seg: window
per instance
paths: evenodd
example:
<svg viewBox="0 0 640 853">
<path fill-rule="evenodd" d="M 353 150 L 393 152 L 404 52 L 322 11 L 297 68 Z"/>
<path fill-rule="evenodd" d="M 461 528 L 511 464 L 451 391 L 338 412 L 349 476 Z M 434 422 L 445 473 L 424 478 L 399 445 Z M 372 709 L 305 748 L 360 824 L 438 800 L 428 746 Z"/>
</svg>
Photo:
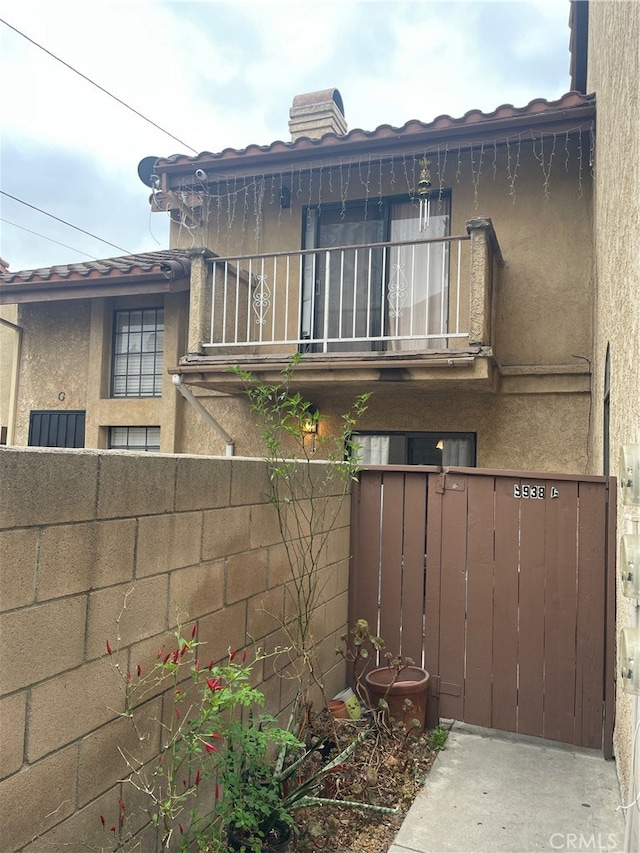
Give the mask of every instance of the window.
<svg viewBox="0 0 640 853">
<path fill-rule="evenodd" d="M 85 443 L 85 411 L 57 410 L 34 411 L 30 413 L 28 440 L 28 446 L 72 448 L 83 448 Z"/>
<path fill-rule="evenodd" d="M 450 233 L 450 196 L 437 194 L 429 201 L 428 216 L 423 216 L 418 202 L 395 199 L 308 208 L 305 213 L 304 249 L 330 249 L 337 247 L 353 247 L 348 249 L 305 254 L 301 337 L 323 342 L 308 345 L 311 350 L 340 351 L 362 351 L 365 340 L 369 349 L 381 349 L 383 337 L 393 350 L 445 347 L 448 325 L 449 244 L 446 240 Z M 400 244 L 386 248 L 369 248 L 368 244 L 384 242 Z"/>
<path fill-rule="evenodd" d="M 161 397 L 162 383 L 164 321 L 164 308 L 146 308 L 144 309 L 116 311 L 114 315 L 114 326 L 111 397 Z"/>
<path fill-rule="evenodd" d="M 361 447 L 359 459 L 362 465 L 389 464 L 476 467 L 476 433 L 440 432 L 358 432 L 353 435 L 353 441 Z"/>
<path fill-rule="evenodd" d="M 140 451 L 160 452 L 160 426 L 129 426 L 127 427 L 110 427 L 108 449 Z"/>
</svg>

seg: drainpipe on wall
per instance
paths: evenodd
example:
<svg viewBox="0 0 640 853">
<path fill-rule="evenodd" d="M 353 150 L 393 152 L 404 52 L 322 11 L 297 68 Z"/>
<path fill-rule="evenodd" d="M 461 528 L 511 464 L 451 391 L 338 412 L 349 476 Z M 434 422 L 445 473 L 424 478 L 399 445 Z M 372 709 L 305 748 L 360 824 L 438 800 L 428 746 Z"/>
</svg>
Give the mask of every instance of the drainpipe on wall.
<svg viewBox="0 0 640 853">
<path fill-rule="evenodd" d="M 173 383 L 181 394 L 189 403 L 221 437 L 226 442 L 226 456 L 234 456 L 234 441 L 193 394 L 189 388 L 184 384 L 183 375 L 176 374 L 171 377 Z"/>
<path fill-rule="evenodd" d="M 18 375 L 21 353 L 23 328 L 1 317 L 0 318 L 0 324 L 7 326 L 17 333 L 17 338 L 16 344 L 14 348 L 11 375 L 11 382 L 9 400 L 9 404 L 6 445 L 12 445 L 14 440 L 16 416 L 17 404 L 18 382 Z"/>
</svg>

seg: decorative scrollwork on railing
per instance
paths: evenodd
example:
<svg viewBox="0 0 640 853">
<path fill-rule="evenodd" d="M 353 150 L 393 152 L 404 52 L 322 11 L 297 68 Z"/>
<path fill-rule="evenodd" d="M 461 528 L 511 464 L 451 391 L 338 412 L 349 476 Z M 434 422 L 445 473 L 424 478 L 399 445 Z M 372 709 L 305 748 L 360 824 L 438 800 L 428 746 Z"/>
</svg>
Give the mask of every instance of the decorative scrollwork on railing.
<svg viewBox="0 0 640 853">
<path fill-rule="evenodd" d="M 259 325 L 265 325 L 267 321 L 267 315 L 271 306 L 271 292 L 267 283 L 268 276 L 264 274 L 255 275 L 255 287 L 253 295 L 252 304 L 253 310 L 256 316 L 256 323 Z"/>
<path fill-rule="evenodd" d="M 387 297 L 390 309 L 389 313 L 391 318 L 400 318 L 403 314 L 403 310 L 407 300 L 407 290 L 408 284 L 404 272 L 404 264 L 400 263 L 392 264 L 393 272 L 389 283 Z"/>
</svg>

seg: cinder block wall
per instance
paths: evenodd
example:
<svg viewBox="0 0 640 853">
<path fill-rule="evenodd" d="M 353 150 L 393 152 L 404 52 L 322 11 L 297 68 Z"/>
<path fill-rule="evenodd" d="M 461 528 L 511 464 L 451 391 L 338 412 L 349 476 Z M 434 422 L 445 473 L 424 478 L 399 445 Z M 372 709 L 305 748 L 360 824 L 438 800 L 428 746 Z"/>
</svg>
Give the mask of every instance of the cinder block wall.
<svg viewBox="0 0 640 853">
<path fill-rule="evenodd" d="M 286 590 L 288 569 L 274 507 L 267 501 L 268 485 L 265 463 L 255 459 L 195 457 L 91 451 L 0 448 L 0 809 L 2 827 L 0 845 L 3 852 L 108 849 L 100 815 L 114 821 L 126 768 L 117 747 L 126 746 L 133 735 L 126 718 L 118 717 L 124 698 L 106 652 L 106 641 L 118 646 L 124 667 L 150 666 L 175 621 L 178 606 L 189 626 L 196 621 L 206 657 L 221 660 L 230 648 L 242 648 L 250 635 L 267 648 L 283 641 L 277 618 L 291 609 Z M 349 503 L 347 499 L 328 539 L 322 583 L 323 599 L 313 623 L 330 694 L 344 687 L 344 670 L 335 661 L 334 647 L 346 627 L 348 603 Z M 292 700 L 296 685 L 266 667 L 259 674 L 271 713 L 282 713 Z M 152 716 L 161 720 L 168 697 L 155 696 Z M 156 843 L 152 833 L 142 836 L 142 850 L 154 850 Z M 147 748 L 149 760 L 158 750 L 152 738 Z"/>
</svg>

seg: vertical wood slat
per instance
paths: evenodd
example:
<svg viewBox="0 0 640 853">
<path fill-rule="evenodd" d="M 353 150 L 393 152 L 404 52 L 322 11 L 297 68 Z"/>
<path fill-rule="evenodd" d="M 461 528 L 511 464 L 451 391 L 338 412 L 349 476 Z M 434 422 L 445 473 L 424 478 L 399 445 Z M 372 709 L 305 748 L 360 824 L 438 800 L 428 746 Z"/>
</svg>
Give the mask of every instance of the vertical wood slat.
<svg viewBox="0 0 640 853">
<path fill-rule="evenodd" d="M 440 670 L 440 620 L 442 541 L 442 517 L 443 493 L 440 487 L 441 475 L 429 474 L 427 492 L 427 520 L 426 559 L 427 567 L 425 589 L 425 629 L 423 658 L 424 666 L 430 675 L 427 711 L 427 726 L 432 727 L 437 726 L 441 715 L 439 682 Z"/>
<path fill-rule="evenodd" d="M 493 623 L 493 655 L 492 728 L 513 732 L 517 731 L 518 675 L 518 581 L 519 559 L 519 526 L 520 502 L 514 496 L 514 486 L 521 484 L 517 478 L 498 477 L 495 486 L 495 549 Z"/>
<path fill-rule="evenodd" d="M 544 725 L 541 734 L 546 738 L 567 743 L 576 743 L 574 728 L 576 709 L 576 640 L 578 561 L 576 532 L 578 519 L 578 482 L 548 480 L 546 484 L 545 555 L 545 603 L 544 626 L 545 631 L 544 698 Z M 550 496 L 557 491 L 557 497 Z"/>
<path fill-rule="evenodd" d="M 605 488 L 604 500 L 606 505 L 604 578 L 605 616 L 604 659 L 604 714 L 603 737 L 603 753 L 606 760 L 613 759 L 613 738 L 615 719 L 616 659 L 616 576 L 615 572 L 616 562 L 617 534 L 616 503 L 617 479 L 609 476 Z"/>
<path fill-rule="evenodd" d="M 540 736 L 543 730 L 543 697 L 544 658 L 545 530 L 546 500 L 520 499 L 520 566 L 518 608 L 519 629 L 518 634 L 518 733 Z M 526 485 L 541 486 L 545 483 L 527 478 Z"/>
<path fill-rule="evenodd" d="M 494 494 L 495 478 L 491 476 L 481 477 L 472 476 L 467 479 L 468 499 L 467 581 L 466 654 L 464 693 L 464 718 L 467 723 L 491 727 L 492 680 L 493 592 L 494 538 Z"/>
<path fill-rule="evenodd" d="M 404 563 L 402 577 L 402 655 L 411 657 L 419 665 L 423 665 L 423 629 L 425 586 L 425 563 L 427 524 L 427 500 L 428 474 L 420 472 L 405 479 L 404 550 Z"/>
<path fill-rule="evenodd" d="M 359 489 L 360 499 L 356 508 L 357 516 L 358 534 L 356 540 L 358 546 L 354 556 L 354 583 L 349 593 L 352 600 L 350 626 L 354 626 L 357 619 L 366 619 L 375 633 L 377 629 L 378 609 L 378 574 L 380 562 L 380 535 L 382 474 L 378 472 L 361 472 Z"/>
<path fill-rule="evenodd" d="M 602 743 L 603 702 L 604 696 L 605 609 L 604 605 L 607 561 L 606 548 L 606 513 L 604 484 L 581 483 L 579 489 L 579 509 L 578 532 L 579 564 L 577 612 L 577 635 L 580 639 L 576 664 L 577 681 L 576 688 L 576 707 L 579 711 L 576 716 L 576 742 L 586 747 L 599 748 Z"/>
<path fill-rule="evenodd" d="M 383 475 L 383 504 L 381 526 L 380 620 L 380 636 L 384 639 L 386 649 L 396 656 L 401 646 L 401 586 L 403 555 L 404 508 L 404 492 L 405 474 L 397 472 L 388 472 Z"/>
<path fill-rule="evenodd" d="M 447 718 L 462 720 L 464 705 L 465 610 L 466 588 L 466 560 L 467 556 L 466 525 L 467 499 L 466 477 L 457 475 L 454 482 L 451 475 L 447 474 L 443 500 L 441 553 L 442 557 L 441 580 L 439 671 L 440 679 L 440 714 Z"/>
</svg>

